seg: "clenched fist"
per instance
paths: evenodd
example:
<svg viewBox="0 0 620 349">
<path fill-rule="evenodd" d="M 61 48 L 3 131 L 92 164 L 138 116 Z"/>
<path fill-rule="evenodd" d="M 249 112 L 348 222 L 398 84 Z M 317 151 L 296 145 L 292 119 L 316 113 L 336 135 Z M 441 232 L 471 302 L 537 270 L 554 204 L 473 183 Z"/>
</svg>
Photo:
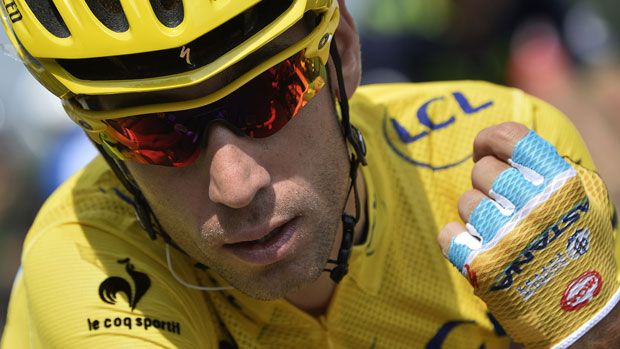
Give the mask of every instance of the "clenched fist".
<svg viewBox="0 0 620 349">
<path fill-rule="evenodd" d="M 514 123 L 506 123 L 482 130 L 474 142 L 474 166 L 472 174 L 473 189 L 463 194 L 458 204 L 459 214 L 466 226 L 454 221 L 446 225 L 438 237 L 442 250 L 452 263 L 470 281 L 476 293 L 487 305 L 514 340 L 532 348 L 565 347 L 574 342 L 614 308 L 620 296 L 614 251 L 614 236 L 610 218 L 607 192 L 598 175 L 560 156 L 553 146 L 522 125 Z"/>
</svg>

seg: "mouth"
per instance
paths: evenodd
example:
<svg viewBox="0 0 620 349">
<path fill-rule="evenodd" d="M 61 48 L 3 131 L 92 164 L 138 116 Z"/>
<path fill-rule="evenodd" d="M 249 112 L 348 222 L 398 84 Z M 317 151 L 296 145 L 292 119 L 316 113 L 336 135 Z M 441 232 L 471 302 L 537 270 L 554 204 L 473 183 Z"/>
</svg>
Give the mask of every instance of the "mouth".
<svg viewBox="0 0 620 349">
<path fill-rule="evenodd" d="M 256 265 L 267 265 L 272 264 L 284 258 L 292 252 L 297 235 L 297 219 L 293 219 L 273 229 L 266 234 L 257 239 L 224 244 L 223 247 L 244 262 Z"/>
<path fill-rule="evenodd" d="M 281 232 L 282 228 L 283 227 L 279 227 L 275 229 L 274 229 L 268 233 L 268 234 L 261 238 L 256 240 L 250 241 L 248 242 L 259 244 L 264 243 L 268 241 L 275 236 Z"/>
</svg>

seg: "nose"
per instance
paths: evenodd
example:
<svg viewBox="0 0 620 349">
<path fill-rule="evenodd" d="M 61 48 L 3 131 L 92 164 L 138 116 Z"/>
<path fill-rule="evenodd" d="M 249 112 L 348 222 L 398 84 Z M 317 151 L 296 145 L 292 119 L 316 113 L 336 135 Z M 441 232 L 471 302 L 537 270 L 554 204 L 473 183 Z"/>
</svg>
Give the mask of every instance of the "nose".
<svg viewBox="0 0 620 349">
<path fill-rule="evenodd" d="M 208 132 L 208 155 L 211 159 L 209 174 L 210 178 L 209 187 L 209 197 L 212 202 L 224 205 L 233 208 L 241 208 L 249 205 L 260 190 L 268 186 L 271 182 L 271 177 L 269 173 L 256 159 L 259 148 L 250 139 L 237 135 L 223 125 L 213 125 Z"/>
</svg>

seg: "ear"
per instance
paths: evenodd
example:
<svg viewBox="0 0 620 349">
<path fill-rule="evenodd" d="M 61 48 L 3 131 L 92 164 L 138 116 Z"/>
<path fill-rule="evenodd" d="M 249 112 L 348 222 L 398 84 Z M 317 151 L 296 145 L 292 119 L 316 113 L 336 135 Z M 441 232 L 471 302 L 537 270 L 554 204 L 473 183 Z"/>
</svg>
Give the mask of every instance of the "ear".
<svg viewBox="0 0 620 349">
<path fill-rule="evenodd" d="M 360 84 L 361 80 L 361 55 L 358 31 L 354 22 L 353 18 L 347 8 L 344 0 L 338 0 L 340 15 L 340 22 L 334 36 L 338 46 L 338 51 L 341 59 L 347 97 L 350 98 Z M 336 96 L 340 96 L 334 65 L 329 63 L 330 77 L 332 92 Z"/>
</svg>

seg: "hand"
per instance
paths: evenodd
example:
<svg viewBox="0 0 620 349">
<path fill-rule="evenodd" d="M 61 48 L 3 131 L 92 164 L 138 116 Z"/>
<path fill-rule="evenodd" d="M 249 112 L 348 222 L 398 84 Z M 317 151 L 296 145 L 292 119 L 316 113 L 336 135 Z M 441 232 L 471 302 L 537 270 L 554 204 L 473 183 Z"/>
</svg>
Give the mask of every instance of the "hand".
<svg viewBox="0 0 620 349">
<path fill-rule="evenodd" d="M 553 345 L 568 346 L 591 328 L 615 306 L 620 296 L 614 251 L 614 239 L 609 212 L 609 203 L 604 185 L 596 174 L 559 156 L 554 147 L 521 124 L 506 123 L 482 130 L 474 142 L 474 167 L 472 173 L 473 189 L 463 194 L 458 205 L 459 213 L 466 226 L 453 222 L 446 225 L 438 237 L 442 250 L 456 268 L 468 278 L 476 293 L 487 305 L 514 340 L 529 347 L 546 348 Z"/>
</svg>

